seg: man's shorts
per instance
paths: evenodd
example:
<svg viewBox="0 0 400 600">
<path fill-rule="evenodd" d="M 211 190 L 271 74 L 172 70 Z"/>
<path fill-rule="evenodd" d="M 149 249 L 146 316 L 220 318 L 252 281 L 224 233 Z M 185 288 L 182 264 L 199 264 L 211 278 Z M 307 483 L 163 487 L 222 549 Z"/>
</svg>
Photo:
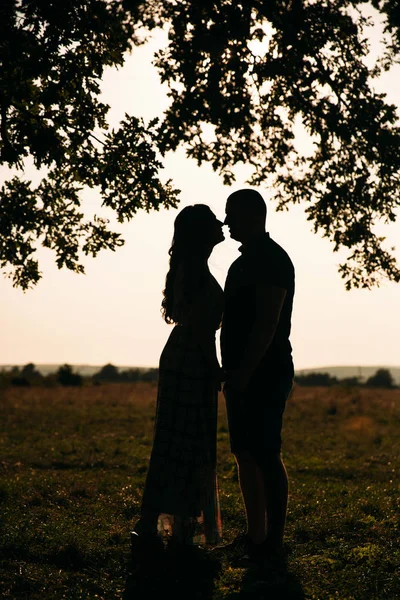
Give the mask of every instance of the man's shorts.
<svg viewBox="0 0 400 600">
<path fill-rule="evenodd" d="M 231 452 L 236 455 L 245 452 L 250 453 L 257 463 L 262 463 L 263 458 L 280 453 L 282 444 L 281 435 L 283 415 L 287 400 L 290 394 L 293 383 L 292 377 L 274 380 L 252 381 L 240 395 L 231 398 L 228 391 L 226 402 L 230 437 Z"/>
</svg>

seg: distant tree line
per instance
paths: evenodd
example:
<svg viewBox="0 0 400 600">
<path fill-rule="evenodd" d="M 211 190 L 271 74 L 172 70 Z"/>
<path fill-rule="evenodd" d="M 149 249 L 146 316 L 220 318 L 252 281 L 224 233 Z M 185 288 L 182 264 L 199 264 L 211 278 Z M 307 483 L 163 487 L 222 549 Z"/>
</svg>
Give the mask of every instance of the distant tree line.
<svg viewBox="0 0 400 600">
<path fill-rule="evenodd" d="M 133 368 L 121 370 L 109 363 L 104 366 L 96 373 L 90 376 L 85 376 L 75 371 L 71 365 L 67 364 L 62 365 L 54 372 L 44 375 L 39 371 L 33 363 L 29 363 L 22 367 L 15 366 L 10 369 L 0 371 L 0 387 L 15 386 L 22 387 L 26 387 L 34 385 L 54 386 L 58 385 L 67 386 L 79 386 L 91 384 L 97 385 L 109 382 L 135 382 L 139 381 L 154 382 L 158 380 L 158 368 Z"/>
<path fill-rule="evenodd" d="M 133 368 L 121 370 L 109 363 L 104 366 L 96 373 L 92 377 L 93 382 L 98 384 L 104 382 L 134 382 L 139 381 L 154 382 L 158 380 L 158 368 L 151 368 L 147 369 L 139 368 Z"/>
<path fill-rule="evenodd" d="M 90 376 L 84 376 L 74 371 L 72 366 L 68 364 L 61 365 L 56 372 L 43 375 L 32 362 L 22 367 L 15 366 L 10 369 L 0 371 L 0 387 L 6 387 L 10 385 L 23 387 L 37 385 L 53 386 L 57 385 L 68 386 L 79 386 L 91 384 L 97 385 L 110 382 L 156 382 L 158 378 L 158 368 L 152 368 L 147 369 L 137 367 L 122 370 L 110 363 L 105 365 L 97 372 Z M 327 373 L 311 372 L 303 375 L 299 374 L 295 376 L 296 384 L 302 386 L 318 386 L 329 387 L 337 385 L 358 386 L 373 388 L 393 389 L 397 387 L 389 369 L 380 368 L 364 382 L 358 377 L 352 377 L 340 379 Z"/>
<path fill-rule="evenodd" d="M 295 382 L 301 386 L 321 386 L 328 387 L 337 385 L 358 386 L 373 388 L 377 388 L 392 389 L 397 387 L 392 374 L 388 369 L 380 368 L 376 372 L 364 382 L 363 382 L 360 377 L 350 377 L 340 379 L 327 373 L 313 372 L 306 374 L 295 376 Z"/>
</svg>

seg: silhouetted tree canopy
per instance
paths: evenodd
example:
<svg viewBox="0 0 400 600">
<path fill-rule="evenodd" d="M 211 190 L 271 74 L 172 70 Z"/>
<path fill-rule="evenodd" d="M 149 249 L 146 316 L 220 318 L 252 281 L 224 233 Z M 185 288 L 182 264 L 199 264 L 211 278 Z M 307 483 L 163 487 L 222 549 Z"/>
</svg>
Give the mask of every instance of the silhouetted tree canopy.
<svg viewBox="0 0 400 600">
<path fill-rule="evenodd" d="M 120 373 L 118 368 L 110 363 L 108 363 L 101 368 L 98 372 L 93 375 L 93 379 L 96 381 L 118 381 L 120 377 Z"/>
<path fill-rule="evenodd" d="M 373 230 L 377 220 L 394 221 L 400 202 L 400 133 L 395 106 L 374 90 L 374 80 L 400 58 L 400 16 L 396 0 L 376 0 L 372 2 L 384 21 L 386 39 L 382 56 L 374 66 L 367 66 L 367 22 L 355 0 L 247 0 L 243 2 L 220 1 L 130 0 L 67 0 L 63 2 L 31 0 L 3 1 L 0 9 L 1 68 L 0 73 L 1 163 L 20 170 L 29 156 L 38 169 L 45 168 L 43 179 L 36 188 L 21 175 L 9 178 L 0 191 L 0 265 L 12 275 L 14 284 L 25 289 L 39 280 L 40 270 L 34 253 L 38 242 L 55 251 L 57 266 L 84 272 L 78 253 L 96 255 L 102 247 L 114 250 L 124 242 L 99 216 L 86 222 L 80 208 L 80 190 L 85 187 L 96 188 L 104 205 L 114 209 L 120 222 L 131 219 L 137 211 L 177 206 L 178 194 L 171 181 L 161 181 L 159 174 L 165 154 L 181 146 L 200 164 L 208 161 L 228 186 L 234 182 L 234 166 L 244 163 L 253 167 L 249 184 L 270 189 L 279 209 L 285 209 L 292 203 L 303 203 L 315 230 L 333 241 L 334 249 L 347 248 L 349 257 L 339 268 L 347 288 L 373 286 L 382 275 L 399 282 L 400 273 L 394 257 Z M 110 130 L 106 123 L 107 107 L 99 99 L 100 82 L 105 66 L 122 65 L 125 53 L 143 41 L 147 33 L 162 27 L 168 30 L 168 43 L 154 58 L 162 81 L 169 85 L 170 106 L 165 113 L 146 124 L 134 115 L 126 115 L 117 131 Z M 307 156 L 300 152 L 297 133 L 305 129 L 313 143 Z"/>
<path fill-rule="evenodd" d="M 56 376 L 57 380 L 61 385 L 66 386 L 78 386 L 82 385 L 82 377 L 78 373 L 74 373 L 71 365 L 65 364 L 60 366 L 57 372 Z"/>
<path fill-rule="evenodd" d="M 148 369 L 139 367 L 121 370 L 110 363 L 108 363 L 92 376 L 93 381 L 97 383 L 104 382 L 132 382 L 141 381 L 152 382 L 158 380 L 158 368 L 150 368 Z"/>
<path fill-rule="evenodd" d="M 374 375 L 367 379 L 366 384 L 367 387 L 386 388 L 391 388 L 395 387 L 394 379 L 390 371 L 390 370 L 382 368 L 383 369 L 378 369 Z"/>
<path fill-rule="evenodd" d="M 15 366 L 9 369 L 2 369 L 0 372 L 0 387 L 9 385 L 20 386 L 20 387 L 29 386 L 32 384 L 36 384 L 40 385 L 44 382 L 44 378 L 40 371 L 37 370 L 35 364 L 29 363 L 21 367 Z"/>
<path fill-rule="evenodd" d="M 139 368 L 131 368 L 129 369 L 123 370 L 119 372 L 119 381 L 124 382 L 133 382 L 140 381 L 142 378 L 143 373 L 143 369 Z"/>
<path fill-rule="evenodd" d="M 159 372 L 158 368 L 150 368 L 148 369 L 143 371 L 141 377 L 141 381 L 150 382 L 154 382 L 158 380 L 158 376 Z"/>
<path fill-rule="evenodd" d="M 35 364 L 33 363 L 28 363 L 22 367 L 20 374 L 23 377 L 30 381 L 37 381 L 43 379 L 43 377 L 41 373 L 37 370 Z"/>
<path fill-rule="evenodd" d="M 295 382 L 299 385 L 304 386 L 326 386 L 330 387 L 338 383 L 338 379 L 328 373 L 310 372 L 312 373 L 300 374 L 296 374 L 295 378 Z"/>
</svg>

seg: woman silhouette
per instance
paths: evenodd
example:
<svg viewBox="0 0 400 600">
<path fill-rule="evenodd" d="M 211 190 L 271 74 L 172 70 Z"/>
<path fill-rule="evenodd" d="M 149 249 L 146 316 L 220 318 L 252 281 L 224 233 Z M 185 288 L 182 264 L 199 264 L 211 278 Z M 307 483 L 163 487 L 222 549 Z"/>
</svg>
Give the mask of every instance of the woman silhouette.
<svg viewBox="0 0 400 600">
<path fill-rule="evenodd" d="M 175 325 L 163 350 L 160 359 L 157 403 L 153 446 L 142 500 L 141 515 L 131 534 L 132 551 L 143 557 L 147 550 L 156 551 L 164 549 L 162 537 L 166 536 L 174 548 L 198 548 L 199 544 L 214 544 L 221 540 L 221 524 L 216 473 L 216 433 L 218 392 L 221 382 L 221 369 L 216 355 L 215 334 L 220 325 L 223 311 L 223 291 L 209 270 L 208 259 L 215 245 L 223 241 L 222 224 L 206 205 L 197 204 L 184 208 L 176 217 L 172 244 L 169 251 L 170 259 L 162 305 L 162 315 L 166 322 Z"/>
</svg>

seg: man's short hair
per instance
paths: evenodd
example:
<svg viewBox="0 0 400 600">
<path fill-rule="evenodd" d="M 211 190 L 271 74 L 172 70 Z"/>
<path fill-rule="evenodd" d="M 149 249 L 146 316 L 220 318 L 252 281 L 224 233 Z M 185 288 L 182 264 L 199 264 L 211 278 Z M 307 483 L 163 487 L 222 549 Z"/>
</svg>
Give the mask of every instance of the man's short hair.
<svg viewBox="0 0 400 600">
<path fill-rule="evenodd" d="M 255 190 L 249 189 L 241 189 L 234 192 L 228 196 L 227 200 L 228 202 L 237 203 L 241 204 L 242 209 L 243 208 L 255 217 L 262 219 L 265 221 L 267 213 L 267 209 L 266 204 L 263 198 L 259 192 Z"/>
</svg>

